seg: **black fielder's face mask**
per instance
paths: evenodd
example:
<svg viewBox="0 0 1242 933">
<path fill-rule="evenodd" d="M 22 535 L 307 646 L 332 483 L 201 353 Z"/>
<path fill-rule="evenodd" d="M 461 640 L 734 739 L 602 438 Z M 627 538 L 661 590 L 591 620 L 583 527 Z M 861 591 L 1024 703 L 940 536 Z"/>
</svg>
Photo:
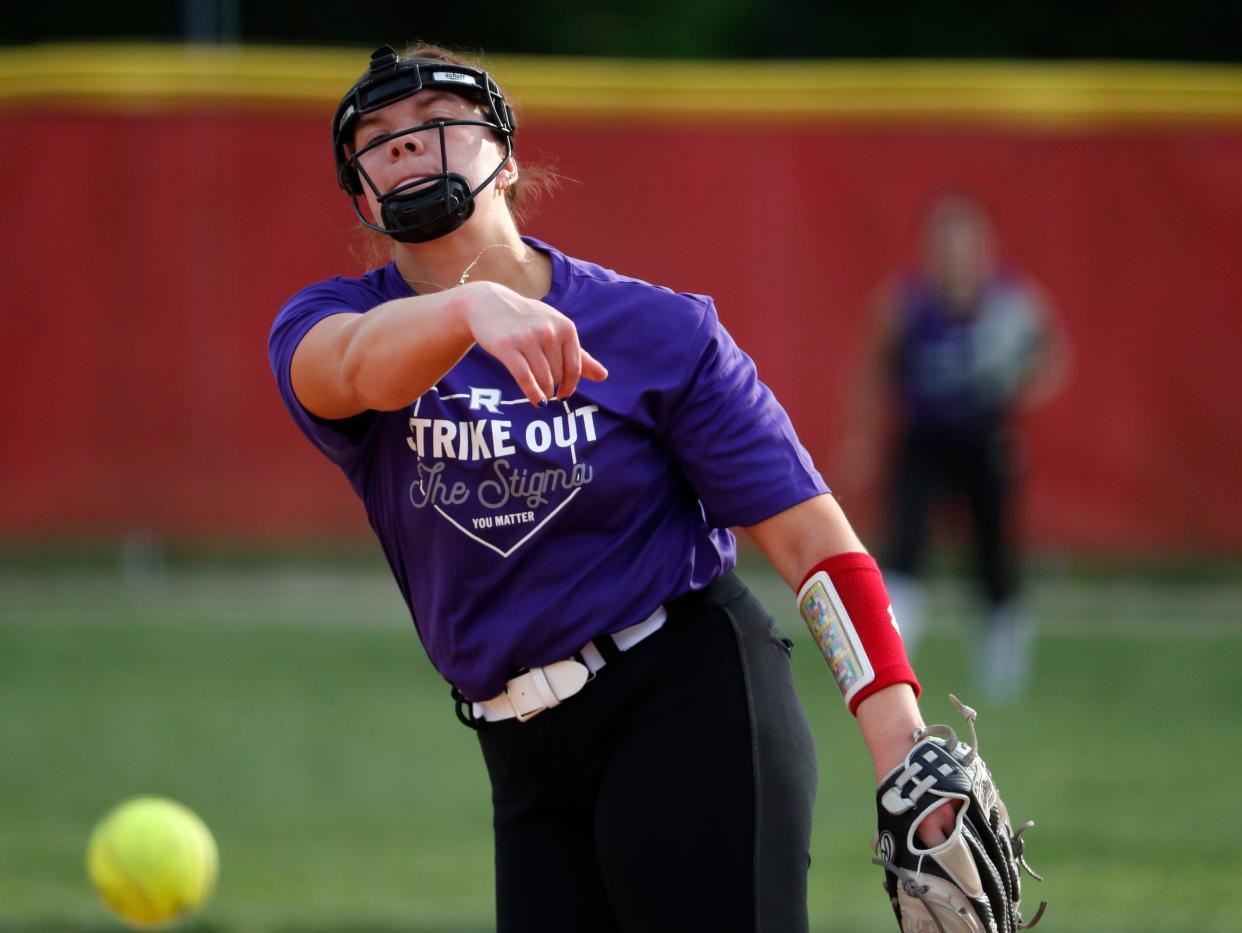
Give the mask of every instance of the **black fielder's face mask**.
<svg viewBox="0 0 1242 933">
<path fill-rule="evenodd" d="M 400 59 L 390 47 L 383 47 L 373 52 L 370 69 L 343 98 L 333 122 L 333 139 L 339 185 L 351 196 L 355 212 L 365 226 L 405 243 L 417 243 L 439 238 L 461 227 L 474 211 L 474 198 L 494 180 L 512 156 L 513 117 L 511 109 L 486 71 L 432 60 Z M 479 105 L 482 119 L 438 120 L 381 136 L 355 151 L 349 151 L 359 118 L 429 88 L 458 95 Z M 427 133 L 438 145 L 440 170 L 383 192 L 363 166 L 363 157 L 382 147 L 403 144 L 404 138 L 416 133 Z M 504 141 L 504 153 L 494 170 L 473 189 L 467 177 L 452 170 L 448 156 L 445 128 L 453 126 L 481 126 Z M 360 201 L 368 188 L 380 207 L 380 225 L 365 217 Z"/>
</svg>

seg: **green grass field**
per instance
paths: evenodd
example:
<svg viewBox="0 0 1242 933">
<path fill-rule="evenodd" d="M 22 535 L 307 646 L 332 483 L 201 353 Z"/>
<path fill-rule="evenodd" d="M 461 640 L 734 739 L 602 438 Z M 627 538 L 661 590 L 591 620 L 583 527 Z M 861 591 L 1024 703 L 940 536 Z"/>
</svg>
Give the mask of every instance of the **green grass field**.
<svg viewBox="0 0 1242 933">
<path fill-rule="evenodd" d="M 0 931 L 118 931 L 84 879 L 83 852 L 92 824 L 117 801 L 137 793 L 168 794 L 197 810 L 217 834 L 222 880 L 210 908 L 190 929 L 201 931 L 483 931 L 492 929 L 490 815 L 485 775 L 473 735 L 455 722 L 446 687 L 427 663 L 389 579 L 367 564 L 340 573 L 277 565 L 256 573 L 221 567 L 176 569 L 165 577 L 129 583 L 102 571 L 11 570 L 0 575 Z M 1036 818 L 1028 852 L 1047 883 L 1027 885 L 1030 899 L 1051 902 L 1041 928 L 1051 931 L 1220 931 L 1242 929 L 1242 855 L 1235 839 L 1242 826 L 1242 677 L 1242 587 L 1236 582 L 1161 583 L 1110 579 L 1039 584 L 1033 593 L 1042 621 L 1034 696 L 1021 706 L 981 710 L 981 744 L 1016 819 Z M 797 676 L 819 743 L 822 773 L 811 880 L 814 930 L 889 931 L 893 925 L 868 848 L 873 822 L 871 775 L 860 737 L 808 635 L 798 631 Z M 962 593 L 947 582 L 933 592 L 933 629 L 918 659 L 928 718 L 953 722 L 946 692 L 971 700 Z M 789 596 L 769 574 L 753 570 L 748 578 L 788 630 L 799 631 Z"/>
</svg>

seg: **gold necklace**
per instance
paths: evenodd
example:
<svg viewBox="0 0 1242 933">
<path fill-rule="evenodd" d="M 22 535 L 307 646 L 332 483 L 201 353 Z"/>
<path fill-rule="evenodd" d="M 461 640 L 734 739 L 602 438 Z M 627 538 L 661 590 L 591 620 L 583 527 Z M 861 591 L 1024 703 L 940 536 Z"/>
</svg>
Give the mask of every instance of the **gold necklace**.
<svg viewBox="0 0 1242 933">
<path fill-rule="evenodd" d="M 524 253 L 520 252 L 515 248 L 506 243 L 496 243 L 485 247 L 463 271 L 456 285 L 463 285 L 467 283 L 470 273 L 485 253 L 494 248 L 504 248 L 515 254 L 523 265 L 531 262 L 530 250 L 527 246 Z M 407 277 L 398 269 L 399 273 L 407 284 L 415 291 L 414 286 L 417 284 L 430 285 L 442 291 L 456 286 L 444 286 L 431 281 L 411 279 Z"/>
</svg>

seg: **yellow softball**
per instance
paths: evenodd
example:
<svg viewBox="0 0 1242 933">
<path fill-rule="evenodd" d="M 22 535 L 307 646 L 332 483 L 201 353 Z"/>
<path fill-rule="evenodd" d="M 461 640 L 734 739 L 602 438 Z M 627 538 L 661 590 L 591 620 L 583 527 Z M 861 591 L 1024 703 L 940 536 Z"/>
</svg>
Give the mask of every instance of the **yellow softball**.
<svg viewBox="0 0 1242 933">
<path fill-rule="evenodd" d="M 108 813 L 91 834 L 87 852 L 87 872 L 91 882 L 110 907 L 122 918 L 137 927 L 153 927 L 173 922 L 205 904 L 213 891 L 217 877 L 218 857 L 216 843 L 208 827 L 191 809 L 166 798 L 145 796 L 127 800 Z"/>
</svg>

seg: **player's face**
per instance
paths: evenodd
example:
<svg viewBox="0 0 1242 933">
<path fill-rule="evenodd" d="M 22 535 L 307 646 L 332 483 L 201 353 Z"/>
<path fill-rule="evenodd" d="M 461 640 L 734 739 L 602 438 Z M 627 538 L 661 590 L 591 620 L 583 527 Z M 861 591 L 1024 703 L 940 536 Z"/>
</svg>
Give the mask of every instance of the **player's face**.
<svg viewBox="0 0 1242 933">
<path fill-rule="evenodd" d="M 990 271 L 992 258 L 990 235 L 985 221 L 975 216 L 959 214 L 939 218 L 933 222 L 928 232 L 927 256 L 930 273 L 953 303 L 965 307 L 973 304 Z"/>
<path fill-rule="evenodd" d="M 442 163 L 439 127 L 433 126 L 394 138 L 362 154 L 358 162 L 382 194 L 401 186 L 446 170 L 463 175 L 469 182 L 472 189 L 491 173 L 504 152 L 504 147 L 488 129 L 476 125 L 444 126 L 444 152 L 447 168 Z M 354 152 L 383 137 L 439 120 L 487 120 L 480 106 L 460 95 L 432 90 L 424 90 L 360 118 L 355 131 Z M 380 211 L 376 198 L 370 187 L 364 183 L 364 194 L 372 219 L 379 223 Z M 480 201 L 490 201 L 480 193 Z"/>
</svg>

